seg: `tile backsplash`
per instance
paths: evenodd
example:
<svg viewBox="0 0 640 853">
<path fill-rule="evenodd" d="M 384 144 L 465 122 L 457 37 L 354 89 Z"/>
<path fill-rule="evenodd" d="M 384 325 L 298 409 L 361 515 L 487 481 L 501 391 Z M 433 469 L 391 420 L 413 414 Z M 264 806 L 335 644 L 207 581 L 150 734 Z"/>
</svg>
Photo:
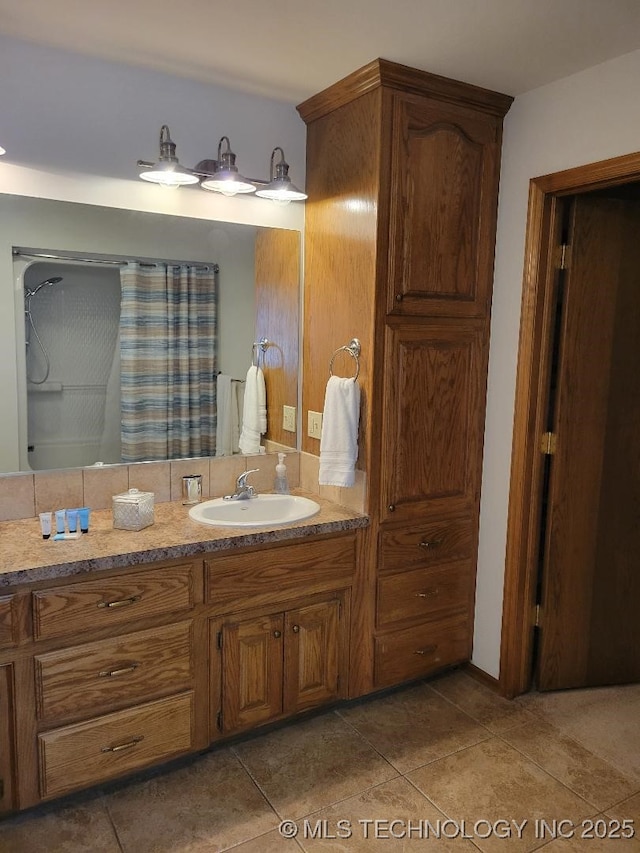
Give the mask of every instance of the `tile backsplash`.
<svg viewBox="0 0 640 853">
<path fill-rule="evenodd" d="M 132 488 L 153 492 L 157 503 L 181 499 L 181 477 L 190 474 L 203 474 L 203 497 L 217 497 L 234 491 L 236 478 L 242 471 L 257 468 L 261 470 L 250 478 L 259 493 L 273 490 L 277 454 L 264 455 L 205 458 L 167 462 L 146 462 L 127 465 L 108 465 L 74 469 L 0 475 L 0 521 L 9 521 L 37 516 L 39 512 L 69 507 L 88 506 L 93 509 L 110 509 L 112 496 Z M 298 452 L 287 449 L 287 467 L 290 486 L 294 489 L 300 485 L 300 465 Z M 317 485 L 311 491 L 319 491 Z"/>
</svg>

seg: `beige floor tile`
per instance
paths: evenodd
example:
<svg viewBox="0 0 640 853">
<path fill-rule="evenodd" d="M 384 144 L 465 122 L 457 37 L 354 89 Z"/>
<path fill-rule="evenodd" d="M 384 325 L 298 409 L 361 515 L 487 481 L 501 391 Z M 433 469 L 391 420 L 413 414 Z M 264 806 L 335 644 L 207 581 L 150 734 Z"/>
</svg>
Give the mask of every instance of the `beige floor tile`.
<svg viewBox="0 0 640 853">
<path fill-rule="evenodd" d="M 296 841 L 287 839 L 276 829 L 268 833 L 229 849 L 229 853 L 300 853 L 301 848 Z"/>
<path fill-rule="evenodd" d="M 463 838 L 447 838 L 457 833 L 457 829 L 418 791 L 405 779 L 397 778 L 298 821 L 298 839 L 303 849 L 309 853 L 383 853 L 397 851 L 435 849 L 444 853 L 477 853 L 477 849 Z"/>
<path fill-rule="evenodd" d="M 544 692 L 532 691 L 519 697 L 515 701 L 528 711 L 543 716 L 552 720 L 557 717 L 569 713 L 574 713 L 585 707 L 600 703 L 614 703 L 620 700 L 624 702 L 640 697 L 640 685 L 623 685 L 618 686 L 563 690 Z"/>
<path fill-rule="evenodd" d="M 120 853 L 120 847 L 103 801 L 99 799 L 88 803 L 64 806 L 54 804 L 0 822 L 0 852 L 5 853 L 67 853 Z"/>
<path fill-rule="evenodd" d="M 493 732 L 500 733 L 518 725 L 533 720 L 532 715 L 518 703 L 504 698 L 468 675 L 458 670 L 429 683 L 434 690 Z"/>
<path fill-rule="evenodd" d="M 278 813 L 282 818 L 293 819 L 325 807 L 396 776 L 396 771 L 349 726 L 333 712 L 317 718 L 293 725 L 239 745 L 234 748 L 243 763 Z"/>
<path fill-rule="evenodd" d="M 489 732 L 461 710 L 453 706 L 424 683 L 414 687 L 341 710 L 340 715 L 346 720 L 402 773 L 471 745 L 489 737 Z"/>
<path fill-rule="evenodd" d="M 105 797 L 107 806 L 125 853 L 215 853 L 272 830 L 279 823 L 276 815 L 231 751 L 226 749 L 213 752 L 177 769 L 170 770 L 139 783 L 129 785 Z"/>
<path fill-rule="evenodd" d="M 613 807 L 607 809 L 607 816 L 614 817 L 620 820 L 633 820 L 636 836 L 640 838 L 640 793 L 636 793 L 635 795 Z"/>
<path fill-rule="evenodd" d="M 580 822 L 576 826 L 566 825 L 559 825 L 555 834 L 556 838 L 541 848 L 541 853 L 617 853 L 640 853 L 640 839 L 634 835 L 630 837 L 630 830 L 619 826 L 616 820 L 612 820 L 601 814 Z M 540 837 L 554 837 L 553 826 L 550 832 L 540 830 Z"/>
<path fill-rule="evenodd" d="M 583 705 L 575 710 L 555 713 L 551 719 L 555 726 L 581 744 L 596 755 L 612 764 L 617 770 L 640 783 L 640 696 L 636 690 L 619 691 L 607 699 Z"/>
<path fill-rule="evenodd" d="M 596 756 L 584 747 L 544 720 L 536 719 L 531 723 L 508 731 L 502 735 L 509 743 L 599 810 L 606 808 L 629 796 L 637 790 L 638 783 L 622 774 L 612 765 Z"/>
<path fill-rule="evenodd" d="M 516 850 L 527 851 L 535 849 L 544 843 L 536 838 L 534 820 L 539 819 L 565 819 L 576 821 L 595 812 L 594 808 L 500 739 L 493 739 L 476 745 L 410 773 L 407 777 L 449 817 L 460 822 L 464 821 L 467 833 L 473 837 L 474 843 L 484 851 Z M 496 821 L 506 821 L 513 829 L 511 838 L 506 840 L 497 833 L 489 834 L 488 825 Z M 527 823 L 520 839 L 515 825 L 508 822 L 517 821 L 519 825 L 526 819 Z M 506 826 L 500 823 L 500 831 Z"/>
</svg>

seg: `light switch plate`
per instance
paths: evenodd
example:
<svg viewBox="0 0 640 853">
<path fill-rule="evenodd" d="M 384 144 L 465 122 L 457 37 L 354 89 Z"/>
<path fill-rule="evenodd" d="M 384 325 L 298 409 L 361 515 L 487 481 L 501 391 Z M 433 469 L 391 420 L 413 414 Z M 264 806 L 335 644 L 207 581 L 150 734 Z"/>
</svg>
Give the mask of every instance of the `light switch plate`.
<svg viewBox="0 0 640 853">
<path fill-rule="evenodd" d="M 291 432 L 296 432 L 296 407 L 284 405 L 283 408 L 283 430 Z"/>
<path fill-rule="evenodd" d="M 309 410 L 308 413 L 308 436 L 313 438 L 320 439 L 322 430 L 322 421 L 323 417 L 322 413 Z"/>
</svg>

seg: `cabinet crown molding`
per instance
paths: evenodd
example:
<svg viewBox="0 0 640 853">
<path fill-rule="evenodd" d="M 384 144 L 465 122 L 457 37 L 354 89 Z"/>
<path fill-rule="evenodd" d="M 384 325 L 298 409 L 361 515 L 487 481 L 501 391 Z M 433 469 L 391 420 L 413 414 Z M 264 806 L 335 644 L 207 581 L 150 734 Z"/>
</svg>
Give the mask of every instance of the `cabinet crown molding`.
<svg viewBox="0 0 640 853">
<path fill-rule="evenodd" d="M 365 94 L 381 87 L 399 90 L 471 107 L 502 118 L 510 107 L 514 97 L 386 60 L 379 57 L 296 107 L 302 118 L 308 124 Z"/>
</svg>

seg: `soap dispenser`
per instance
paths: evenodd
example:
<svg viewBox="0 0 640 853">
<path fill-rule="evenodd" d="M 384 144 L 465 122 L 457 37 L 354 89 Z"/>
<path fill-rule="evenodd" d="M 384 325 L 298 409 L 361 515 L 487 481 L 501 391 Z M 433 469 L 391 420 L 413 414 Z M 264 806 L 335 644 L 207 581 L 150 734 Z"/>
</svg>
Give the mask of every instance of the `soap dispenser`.
<svg viewBox="0 0 640 853">
<path fill-rule="evenodd" d="M 277 494 L 290 494 L 286 468 L 284 463 L 285 455 L 284 453 L 278 453 L 278 463 L 276 466 L 276 474 L 274 486 L 274 492 Z"/>
</svg>

